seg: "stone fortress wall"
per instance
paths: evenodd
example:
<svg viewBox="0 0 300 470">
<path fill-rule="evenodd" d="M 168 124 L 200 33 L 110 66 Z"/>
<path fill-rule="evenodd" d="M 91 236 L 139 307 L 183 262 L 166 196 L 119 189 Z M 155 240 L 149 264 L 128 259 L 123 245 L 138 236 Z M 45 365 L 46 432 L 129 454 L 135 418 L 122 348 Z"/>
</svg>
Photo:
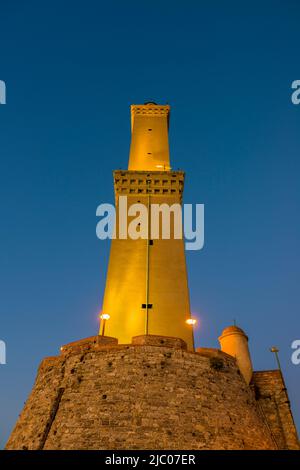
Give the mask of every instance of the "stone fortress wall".
<svg viewBox="0 0 300 470">
<path fill-rule="evenodd" d="M 282 381 L 277 371 L 254 373 L 254 383 L 248 386 L 237 364 L 235 358 L 217 349 L 198 348 L 196 352 L 187 351 L 186 344 L 182 339 L 148 335 L 134 337 L 131 344 L 119 346 L 115 338 L 96 336 L 72 343 L 61 348 L 61 356 L 45 358 L 41 363 L 33 389 L 6 446 L 7 449 L 259 449 L 299 448 L 297 437 L 287 402 L 282 404 L 279 413 L 273 401 L 274 389 L 282 402 Z"/>
</svg>

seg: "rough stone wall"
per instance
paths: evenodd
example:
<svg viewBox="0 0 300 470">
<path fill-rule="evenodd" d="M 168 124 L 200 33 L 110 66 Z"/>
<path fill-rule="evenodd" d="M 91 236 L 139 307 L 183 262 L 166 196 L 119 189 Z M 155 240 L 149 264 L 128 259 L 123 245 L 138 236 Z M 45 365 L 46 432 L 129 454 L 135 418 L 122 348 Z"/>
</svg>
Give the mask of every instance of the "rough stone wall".
<svg viewBox="0 0 300 470">
<path fill-rule="evenodd" d="M 286 387 L 280 370 L 272 370 L 268 371 L 258 371 L 253 373 L 252 383 L 258 403 L 264 417 L 267 422 L 280 450 L 281 449 L 299 450 L 299 443 L 296 428 L 293 419 Z"/>
<path fill-rule="evenodd" d="M 47 358 L 41 363 L 34 386 L 7 444 L 7 449 L 276 449 L 273 437 L 263 419 L 251 388 L 247 386 L 236 365 L 235 359 L 220 351 L 200 348 L 196 353 L 187 351 L 185 343 L 175 338 L 150 336 L 134 338 L 131 345 L 117 345 L 114 339 L 95 337 L 65 346 L 58 357 Z"/>
</svg>

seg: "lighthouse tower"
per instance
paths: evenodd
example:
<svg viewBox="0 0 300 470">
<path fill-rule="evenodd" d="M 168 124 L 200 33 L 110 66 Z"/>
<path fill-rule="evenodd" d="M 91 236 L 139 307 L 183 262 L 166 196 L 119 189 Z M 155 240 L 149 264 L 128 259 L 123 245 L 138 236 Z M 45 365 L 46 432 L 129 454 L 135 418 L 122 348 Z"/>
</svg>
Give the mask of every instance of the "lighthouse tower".
<svg viewBox="0 0 300 470">
<path fill-rule="evenodd" d="M 172 170 L 170 164 L 168 133 L 170 109 L 169 105 L 160 105 L 150 102 L 143 105 L 131 105 L 131 141 L 128 171 L 114 171 L 114 181 L 116 212 L 116 238 L 112 240 L 103 307 L 104 318 L 109 316 L 109 320 L 103 319 L 100 328 L 100 335 L 105 325 L 105 335 L 118 338 L 119 343 L 130 343 L 133 336 L 141 335 L 156 335 L 180 337 L 187 343 L 189 350 L 193 350 L 194 346 L 192 326 L 186 322 L 190 317 L 190 307 L 183 237 L 177 239 L 174 224 L 175 214 L 172 208 L 173 204 L 181 204 L 184 184 L 184 172 Z M 125 210 L 130 211 L 134 204 L 143 204 L 147 209 L 147 237 L 134 239 L 128 237 L 128 227 L 133 218 L 128 217 L 125 227 L 120 228 L 121 220 L 119 213 L 121 201 Z M 169 238 L 162 238 L 162 222 L 156 238 L 152 237 L 152 220 L 153 205 L 161 205 L 161 222 L 164 213 L 170 223 Z"/>
<path fill-rule="evenodd" d="M 170 237 L 154 236 L 152 214 L 156 204 L 171 210 L 174 204 L 181 205 L 185 173 L 170 168 L 168 137 L 169 106 L 147 103 L 131 106 L 132 136 L 128 170 L 113 172 L 117 211 L 126 200 L 127 212 L 134 214 L 135 204 L 143 204 L 147 209 L 147 237 L 125 237 L 132 220 L 126 217 L 125 228 L 121 213 L 116 218 L 116 237 L 112 242 L 103 307 L 100 334 L 77 340 L 61 346 L 59 355 L 44 358 L 39 367 L 34 385 L 6 445 L 6 449 L 43 450 L 125 450 L 132 449 L 177 450 L 254 449 L 258 450 L 299 449 L 299 443 L 286 388 L 281 370 L 253 371 L 246 333 L 234 325 L 226 328 L 220 338 L 221 349 L 200 347 L 194 350 L 192 326 L 186 322 L 190 317 L 189 299 L 183 239 L 175 237 L 175 224 L 170 228 Z"/>
</svg>

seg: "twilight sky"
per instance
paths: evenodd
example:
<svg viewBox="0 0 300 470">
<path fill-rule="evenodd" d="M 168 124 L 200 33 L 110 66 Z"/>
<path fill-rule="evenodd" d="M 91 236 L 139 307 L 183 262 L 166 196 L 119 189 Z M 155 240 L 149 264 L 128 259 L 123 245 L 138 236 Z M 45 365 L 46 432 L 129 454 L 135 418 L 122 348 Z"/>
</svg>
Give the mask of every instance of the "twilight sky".
<svg viewBox="0 0 300 470">
<path fill-rule="evenodd" d="M 255 370 L 277 367 L 269 346 L 277 345 L 298 428 L 300 424 L 299 366 L 291 364 L 291 341 L 300 339 L 299 294 L 299 239 L 300 107 L 291 103 L 291 82 L 300 78 L 299 52 L 300 34 L 299 23 L 300 1 L 177 1 L 57 1 L 13 1 L 0 3 L 0 77 L 7 85 L 7 105 L 0 105 L 0 203 L 1 207 L 0 244 L 0 338 L 7 344 L 7 365 L 0 365 L 0 446 L 4 445 L 32 386 L 38 365 L 43 357 L 57 354 L 62 344 L 97 333 L 110 244 L 96 239 L 96 207 L 103 202 L 113 202 L 112 170 L 127 167 L 130 137 L 130 104 L 153 100 L 171 105 L 170 139 L 172 166 L 186 170 L 185 203 L 205 203 L 205 246 L 202 251 L 187 251 L 187 259 L 192 312 L 199 320 L 196 336 L 197 345 L 217 348 L 220 331 L 235 320 L 248 333 Z"/>
</svg>

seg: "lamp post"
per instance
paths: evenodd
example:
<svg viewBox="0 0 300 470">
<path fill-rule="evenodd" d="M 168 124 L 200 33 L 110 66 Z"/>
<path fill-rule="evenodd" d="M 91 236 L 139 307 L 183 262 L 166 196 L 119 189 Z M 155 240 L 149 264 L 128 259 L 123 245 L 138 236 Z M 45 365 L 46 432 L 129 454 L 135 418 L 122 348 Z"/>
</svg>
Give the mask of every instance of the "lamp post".
<svg viewBox="0 0 300 470">
<path fill-rule="evenodd" d="M 276 358 L 277 366 L 278 364 L 278 368 L 281 372 L 281 365 L 279 359 L 279 354 L 278 356 L 279 349 L 276 347 L 274 346 L 270 348 L 270 352 L 274 353 Z"/>
<path fill-rule="evenodd" d="M 106 321 L 110 319 L 110 315 L 104 313 L 100 315 L 100 319 L 102 320 L 102 331 L 101 335 L 104 336 L 105 330 Z"/>
<path fill-rule="evenodd" d="M 194 335 L 194 327 L 197 323 L 197 320 L 194 318 L 189 318 L 186 320 L 186 324 L 191 326 L 193 331 L 192 337 L 193 343 L 193 350 L 195 350 Z"/>
</svg>

